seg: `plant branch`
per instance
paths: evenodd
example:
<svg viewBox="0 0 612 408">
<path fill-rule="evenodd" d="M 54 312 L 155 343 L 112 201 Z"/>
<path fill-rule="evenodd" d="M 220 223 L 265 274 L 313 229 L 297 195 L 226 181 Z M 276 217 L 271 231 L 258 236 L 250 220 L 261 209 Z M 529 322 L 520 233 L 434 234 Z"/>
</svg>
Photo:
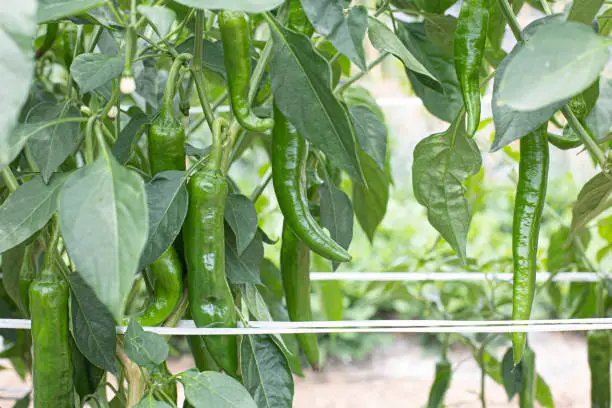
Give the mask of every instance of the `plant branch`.
<svg viewBox="0 0 612 408">
<path fill-rule="evenodd" d="M 18 189 L 19 185 L 19 184 L 10 167 L 6 166 L 0 172 L 4 181 L 8 188 L 11 193 L 12 193 Z"/>
<path fill-rule="evenodd" d="M 522 28 L 515 15 L 508 1 L 509 0 L 498 0 L 500 6 L 503 14 L 515 37 L 517 41 L 520 41 Z"/>
<path fill-rule="evenodd" d="M 339 95 L 343 92 L 349 87 L 367 74 L 376 66 L 382 62 L 389 54 L 388 52 L 384 52 L 368 65 L 366 71 L 361 71 L 349 78 L 345 82 L 341 84 L 335 89 L 334 94 Z"/>
<path fill-rule="evenodd" d="M 128 383 L 128 390 L 126 407 L 130 408 L 138 404 L 142 399 L 145 393 L 146 384 L 139 368 L 136 364 L 131 361 L 121 346 L 118 343 L 116 350 L 117 357 L 123 366 L 126 379 Z"/>
<path fill-rule="evenodd" d="M 251 195 L 250 200 L 254 203 L 256 202 L 263 192 L 269 183 L 272 177 L 272 169 L 270 166 L 266 172 L 260 182 L 253 191 Z"/>
<path fill-rule="evenodd" d="M 211 131 L 213 130 L 214 115 L 210 105 L 208 96 L 206 91 L 204 73 L 202 64 L 203 48 L 204 18 L 204 11 L 198 10 L 196 13 L 195 38 L 194 53 L 193 62 L 191 68 L 197 91 L 206 121 Z"/>
</svg>

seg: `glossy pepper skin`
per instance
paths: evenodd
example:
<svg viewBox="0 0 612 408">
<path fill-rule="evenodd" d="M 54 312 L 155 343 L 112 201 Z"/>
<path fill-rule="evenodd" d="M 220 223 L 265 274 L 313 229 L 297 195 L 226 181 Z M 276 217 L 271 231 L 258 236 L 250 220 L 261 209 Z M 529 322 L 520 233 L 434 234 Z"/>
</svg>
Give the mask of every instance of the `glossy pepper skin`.
<svg viewBox="0 0 612 408">
<path fill-rule="evenodd" d="M 521 364 L 522 368 L 522 379 L 521 388 L 519 392 L 519 404 L 520 408 L 535 408 L 535 402 L 537 374 L 535 364 L 535 352 L 530 347 L 526 347 L 524 351 L 522 362 Z"/>
<path fill-rule="evenodd" d="M 591 408 L 610 408 L 611 404 L 611 388 L 610 365 L 612 354 L 609 333 L 606 331 L 594 331 L 587 334 L 588 355 L 588 359 L 591 377 Z"/>
<path fill-rule="evenodd" d="M 250 50 L 251 46 L 250 29 L 243 12 L 223 10 L 218 13 L 224 56 L 224 62 L 227 74 L 229 93 L 233 113 L 241 126 L 248 130 L 260 132 L 270 129 L 275 122 L 271 119 L 258 117 L 252 112 L 248 96 L 251 70 Z"/>
<path fill-rule="evenodd" d="M 69 316 L 68 309 L 69 289 L 67 284 L 63 281 L 40 280 L 33 283 L 30 287 L 30 309 L 32 318 L 33 368 L 34 407 L 39 408 L 72 408 L 74 402 L 73 389 L 74 391 L 72 354 L 69 329 Z"/>
<path fill-rule="evenodd" d="M 520 151 L 519 174 L 513 218 L 512 246 L 514 267 L 512 320 L 529 320 L 535 292 L 536 259 L 540 226 L 546 193 L 549 162 L 549 154 L 546 129 L 545 125 L 520 140 Z M 513 333 L 512 338 L 515 365 L 520 361 L 524 350 L 526 337 L 526 333 Z"/>
<path fill-rule="evenodd" d="M 470 137 L 474 135 L 479 125 L 480 120 L 481 108 L 479 76 L 486 39 L 489 20 L 489 0 L 463 0 L 454 37 L 454 52 L 455 68 L 461 89 L 467 116 L 467 132 Z"/>
<path fill-rule="evenodd" d="M 150 265 L 150 273 L 155 278 L 154 289 L 154 298 L 144 310 L 135 317 L 136 321 L 142 326 L 157 326 L 164 322 L 171 314 L 174 311 L 180 300 L 183 288 L 182 278 L 183 272 L 181 262 L 174 246 L 170 246 L 159 258 Z"/>
<path fill-rule="evenodd" d="M 286 222 L 298 237 L 307 244 L 310 249 L 322 256 L 336 262 L 345 262 L 351 259 L 350 254 L 327 234 L 314 218 L 309 211 L 308 201 L 305 189 L 306 179 L 306 166 L 308 151 L 306 140 L 293 129 L 275 105 L 274 109 L 275 125 L 273 129 L 272 156 L 272 177 L 274 189 L 280 208 Z"/>
<path fill-rule="evenodd" d="M 189 54 L 180 54 L 174 61 L 170 70 L 164 93 L 161 110 L 159 114 L 154 120 L 149 129 L 149 135 L 148 152 L 151 171 L 152 175 L 165 171 L 172 170 L 185 170 L 185 131 L 181 122 L 176 116 L 174 110 L 173 101 L 176 91 L 176 83 L 181 66 L 189 59 Z"/>
<path fill-rule="evenodd" d="M 208 163 L 193 175 L 188 183 L 189 201 L 188 210 L 183 229 L 184 252 L 188 270 L 188 290 L 191 315 L 197 327 L 236 327 L 237 321 L 233 297 L 226 278 L 225 265 L 224 212 L 228 190 L 227 180 L 220 171 L 222 144 L 220 140 L 219 118 L 213 125 L 213 147 Z M 205 336 L 204 340 L 207 348 L 217 364 L 229 375 L 236 376 L 238 367 L 237 340 L 235 336 Z"/>
<path fill-rule="evenodd" d="M 195 363 L 196 368 L 200 371 L 221 371 L 218 365 L 213 358 L 207 348 L 203 336 L 187 336 L 188 343 Z"/>
<path fill-rule="evenodd" d="M 288 313 L 291 321 L 297 322 L 312 321 L 312 316 L 310 298 L 310 251 L 307 245 L 299 239 L 285 220 L 283 224 L 280 260 L 281 275 Z M 316 334 L 312 333 L 297 334 L 298 340 L 308 361 L 315 370 L 319 367 L 320 356 L 318 343 Z"/>
</svg>

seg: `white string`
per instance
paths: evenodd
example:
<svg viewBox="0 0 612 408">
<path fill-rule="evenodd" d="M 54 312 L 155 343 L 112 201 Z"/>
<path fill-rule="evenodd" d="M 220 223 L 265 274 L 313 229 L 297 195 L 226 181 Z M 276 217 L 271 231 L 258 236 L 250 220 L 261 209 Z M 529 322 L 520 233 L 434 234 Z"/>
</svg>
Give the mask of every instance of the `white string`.
<svg viewBox="0 0 612 408">
<path fill-rule="evenodd" d="M 409 282 L 432 281 L 439 281 L 443 282 L 454 281 L 512 281 L 513 277 L 513 273 L 485 272 L 313 272 L 309 275 L 312 281 L 331 281 L 335 280 L 344 281 L 404 281 Z M 538 272 L 536 275 L 536 282 L 544 282 L 550 279 L 555 282 L 598 282 L 603 279 L 612 279 L 612 274 L 601 274 L 594 272 L 560 272 L 555 274 L 548 272 Z"/>
</svg>

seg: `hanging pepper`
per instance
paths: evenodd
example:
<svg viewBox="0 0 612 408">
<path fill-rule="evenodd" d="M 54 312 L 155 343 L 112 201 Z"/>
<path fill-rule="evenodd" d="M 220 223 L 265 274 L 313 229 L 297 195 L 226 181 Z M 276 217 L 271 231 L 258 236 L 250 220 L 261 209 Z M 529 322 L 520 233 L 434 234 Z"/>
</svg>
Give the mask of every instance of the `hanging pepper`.
<svg viewBox="0 0 612 408">
<path fill-rule="evenodd" d="M 351 257 L 346 250 L 331 238 L 316 221 L 310 213 L 305 189 L 306 167 L 308 148 L 306 140 L 291 126 L 275 105 L 274 109 L 275 125 L 273 129 L 272 158 L 272 169 L 274 190 L 282 213 L 287 224 L 299 238 L 307 244 L 310 249 L 322 256 L 337 262 L 344 262 L 349 261 Z"/>
<path fill-rule="evenodd" d="M 31 331 L 33 347 L 33 384 L 34 406 L 42 408 L 48 407 L 61 408 L 72 408 L 74 403 L 73 389 L 74 389 L 72 355 L 69 328 L 69 315 L 68 311 L 69 289 L 65 281 L 57 280 L 52 270 L 46 267 L 42 274 L 42 278 L 34 282 L 30 287 L 30 308 L 32 323 Z"/>
<path fill-rule="evenodd" d="M 514 207 L 512 241 L 514 268 L 513 293 L 513 305 L 512 316 L 513 320 L 526 320 L 530 318 L 535 291 L 535 279 L 537 260 L 538 237 L 545 200 L 548 174 L 549 158 L 546 124 L 520 140 L 520 152 L 519 175 Z M 513 333 L 512 337 L 515 366 L 521 360 L 525 345 L 526 333 Z"/>
<path fill-rule="evenodd" d="M 219 23 L 224 53 L 224 59 L 227 75 L 230 100 L 234 115 L 243 128 L 256 132 L 263 132 L 273 127 L 274 121 L 268 118 L 259 118 L 252 112 L 248 96 L 251 70 L 250 47 L 251 49 L 250 29 L 243 12 L 227 10 L 221 10 L 219 14 Z"/>
<path fill-rule="evenodd" d="M 221 371 L 218 365 L 213 358 L 207 348 L 203 336 L 187 336 L 188 343 L 193 357 L 196 368 L 200 371 Z"/>
<path fill-rule="evenodd" d="M 443 407 L 444 399 L 450 385 L 452 377 L 452 368 L 451 364 L 446 357 L 442 357 L 442 359 L 436 363 L 435 374 L 435 378 L 430 390 L 427 408 L 439 408 Z"/>
<path fill-rule="evenodd" d="M 489 20 L 489 9 L 488 0 L 463 0 L 457 23 L 454 39 L 454 52 L 455 68 L 461 89 L 467 115 L 467 132 L 470 137 L 474 135 L 479 125 L 480 120 L 481 108 L 479 76 L 486 39 Z"/>
<path fill-rule="evenodd" d="M 591 379 L 591 408 L 610 408 L 611 404 L 611 388 L 610 363 L 612 355 L 609 335 L 607 331 L 594 331 L 587 334 L 588 357 Z"/>
<path fill-rule="evenodd" d="M 236 327 L 237 322 L 233 296 L 226 279 L 225 262 L 224 212 L 228 190 L 227 180 L 220 171 L 223 151 L 221 138 L 223 119 L 219 118 L 213 123 L 213 145 L 209 160 L 204 167 L 193 175 L 188 183 L 189 199 L 188 211 L 183 228 L 184 251 L 188 270 L 188 287 L 190 311 L 197 327 Z M 237 349 L 237 340 L 235 336 L 205 336 L 204 340 L 210 353 L 218 365 L 230 375 L 235 376 L 238 368 Z"/>
<path fill-rule="evenodd" d="M 298 238 L 286 221 L 283 225 L 280 261 L 282 280 L 288 313 L 291 321 L 297 322 L 312 321 L 310 298 L 310 251 L 307 245 Z M 318 369 L 320 356 L 318 343 L 316 334 L 312 333 L 297 334 L 298 340 L 309 362 L 314 369 Z"/>
<path fill-rule="evenodd" d="M 535 403 L 537 372 L 535 366 L 535 353 L 528 345 L 524 350 L 522 362 L 521 361 L 522 379 L 521 388 L 519 394 L 519 404 L 520 408 L 535 408 Z"/>
</svg>

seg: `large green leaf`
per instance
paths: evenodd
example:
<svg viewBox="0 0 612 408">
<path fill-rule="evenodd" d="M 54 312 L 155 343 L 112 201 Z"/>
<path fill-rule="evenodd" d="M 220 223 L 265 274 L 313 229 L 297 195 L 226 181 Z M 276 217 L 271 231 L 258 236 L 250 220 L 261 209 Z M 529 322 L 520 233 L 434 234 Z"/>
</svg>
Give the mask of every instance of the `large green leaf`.
<svg viewBox="0 0 612 408">
<path fill-rule="evenodd" d="M 572 4 L 567 19 L 569 21 L 574 21 L 590 25 L 592 21 L 605 2 L 605 0 L 575 0 Z"/>
<path fill-rule="evenodd" d="M 129 358 L 139 366 L 152 370 L 164 362 L 168 358 L 169 352 L 169 348 L 168 344 L 164 338 L 156 333 L 146 332 L 144 330 L 136 320 L 132 318 L 130 321 L 124 336 L 124 349 Z"/>
<path fill-rule="evenodd" d="M 259 234 L 257 233 L 240 255 L 238 252 L 236 235 L 226 223 L 225 228 L 225 255 L 226 271 L 228 279 L 232 284 L 242 284 L 244 283 L 257 284 L 261 283 L 259 273 L 260 266 L 263 260 L 264 252 L 263 243 Z"/>
<path fill-rule="evenodd" d="M 435 43 L 450 56 L 454 56 L 454 39 L 457 23 L 457 17 L 446 15 L 426 14 L 425 16 L 424 25 L 425 32 L 428 38 Z"/>
<path fill-rule="evenodd" d="M 57 198 L 66 179 L 66 175 L 57 175 L 51 178 L 49 184 L 44 184 L 42 178 L 37 176 L 20 186 L 0 207 L 0 253 L 21 243 L 38 231 L 51 219 L 57 208 Z"/>
<path fill-rule="evenodd" d="M 149 230 L 147 243 L 142 253 L 140 264 L 141 269 L 149 265 L 161 256 L 174 241 L 180 232 L 188 210 L 188 193 L 184 183 L 184 171 L 167 171 L 158 174 L 146 185 L 147 201 L 149 217 Z"/>
<path fill-rule="evenodd" d="M 195 370 L 189 370 L 181 374 L 180 379 L 184 386 L 186 399 L 194 408 L 257 408 L 257 405 L 249 393 L 240 383 L 229 376 L 215 372 L 199 372 Z"/>
<path fill-rule="evenodd" d="M 349 107 L 350 114 L 354 127 L 358 145 L 364 152 L 374 160 L 381 170 L 385 168 L 387 149 L 387 129 L 385 125 L 369 107 L 364 105 L 358 105 Z M 365 170 L 363 174 L 367 177 Z"/>
<path fill-rule="evenodd" d="M 79 55 L 75 58 L 70 68 L 71 75 L 75 81 L 79 86 L 82 93 L 87 93 L 108 84 L 113 79 L 117 78 L 123 70 L 124 64 L 123 60 L 118 57 L 110 57 L 103 54 L 94 54 L 87 53 Z"/>
<path fill-rule="evenodd" d="M 576 203 L 573 208 L 573 215 L 571 227 L 572 231 L 576 231 L 584 226 L 588 222 L 608 208 L 611 204 L 608 199 L 612 192 L 612 180 L 603 173 L 599 173 L 586 183 L 581 190 Z"/>
<path fill-rule="evenodd" d="M 320 217 L 321 225 L 329 231 L 331 238 L 339 244 L 345 249 L 348 249 L 353 237 L 354 215 L 352 204 L 346 193 L 338 188 L 328 179 L 325 184 L 319 187 L 318 191 L 320 199 Z M 340 264 L 334 263 L 334 270 Z"/>
<path fill-rule="evenodd" d="M 590 232 L 586 229 L 581 230 L 576 236 L 582 244 L 582 248 L 578 247 L 572 236 L 568 228 L 562 226 L 550 236 L 550 240 L 547 255 L 547 270 L 552 273 L 571 270 L 574 267 L 579 270 L 583 270 L 583 248 L 587 249 L 590 239 Z"/>
<path fill-rule="evenodd" d="M 308 37 L 286 29 L 270 16 L 268 20 L 274 42 L 273 53 L 270 65 L 270 74 L 275 102 L 280 110 L 302 135 L 311 141 L 315 147 L 319 148 L 341 168 L 346 171 L 357 181 L 362 181 L 362 174 L 356 152 L 355 137 L 346 108 L 335 97 L 331 89 L 331 73 L 329 64 L 313 47 Z"/>
<path fill-rule="evenodd" d="M 125 302 L 137 271 L 141 254 L 147 239 L 148 223 L 148 215 L 145 190 L 142 178 L 136 173 L 121 166 L 106 148 L 102 148 L 100 157 L 93 163 L 81 169 L 68 178 L 59 196 L 60 222 L 63 237 L 71 258 L 76 266 L 77 270 L 103 303 L 109 308 L 117 321 L 121 319 Z"/>
<path fill-rule="evenodd" d="M 373 241 L 376 230 L 382 221 L 386 213 L 389 199 L 389 192 L 390 184 L 389 179 L 385 171 L 381 170 L 371 157 L 360 151 L 362 166 L 364 170 L 367 186 L 363 184 L 353 183 L 352 199 L 355 214 L 359 223 L 371 242 Z"/>
<path fill-rule="evenodd" d="M 509 347 L 502 358 L 501 369 L 502 379 L 504 388 L 508 397 L 509 402 L 521 389 L 523 381 L 523 370 L 521 369 L 522 361 L 515 368 L 513 357 L 513 351 L 512 347 Z"/>
<path fill-rule="evenodd" d="M 254 399 L 259 408 L 291 408 L 293 404 L 294 382 L 288 362 L 278 345 L 267 335 L 255 335 L 253 336 L 244 336 L 241 345 L 241 370 L 245 386 Z"/>
<path fill-rule="evenodd" d="M 55 20 L 76 15 L 81 14 L 91 9 L 100 6 L 106 2 L 103 0 L 38 0 L 37 22 L 41 23 L 52 20 Z"/>
<path fill-rule="evenodd" d="M 23 243 L 13 248 L 2 253 L 0 266 L 2 271 L 2 284 L 6 293 L 10 298 L 18 307 L 24 317 L 29 317 L 28 290 L 28 286 L 23 284 L 23 282 L 36 277 L 37 271 L 37 261 L 43 249 L 40 240 L 35 240 L 30 243 Z"/>
<path fill-rule="evenodd" d="M 552 115 L 565 105 L 569 99 L 565 99 L 532 111 L 524 111 L 516 110 L 507 105 L 499 103 L 500 86 L 508 65 L 522 49 L 528 46 L 528 42 L 540 26 L 561 21 L 560 15 L 551 15 L 535 21 L 526 27 L 523 31 L 521 35 L 524 40 L 518 43 L 511 52 L 499 65 L 495 73 L 495 77 L 492 100 L 492 111 L 496 133 L 491 147 L 491 151 L 495 151 L 528 134 L 550 119 Z"/>
<path fill-rule="evenodd" d="M 190 7 L 202 9 L 218 9 L 241 10 L 252 13 L 258 13 L 276 8 L 283 3 L 283 0 L 174 0 L 178 3 Z"/>
<path fill-rule="evenodd" d="M 608 45 L 605 39 L 594 33 L 590 27 L 580 23 L 554 21 L 538 27 L 535 33 L 525 41 L 526 45 L 516 53 L 506 68 L 499 87 L 497 104 L 508 105 L 517 110 L 532 111 L 566 99 L 586 89 L 596 80 L 609 58 Z"/>
<path fill-rule="evenodd" d="M 53 173 L 66 159 L 69 155 L 75 151 L 80 141 L 79 134 L 79 123 L 75 122 L 61 122 L 58 125 L 47 127 L 37 133 L 28 139 L 28 144 L 33 157 L 40 170 L 43 180 L 47 183 Z M 78 110 L 68 102 L 57 104 L 47 102 L 35 106 L 28 115 L 27 120 L 28 123 L 35 123 L 48 122 L 59 118 L 74 117 L 79 118 L 80 114 Z"/>
<path fill-rule="evenodd" d="M 112 148 L 112 153 L 119 162 L 121 164 L 126 164 L 129 160 L 136 145 L 145 128 L 150 122 L 149 117 L 136 107 L 131 107 L 128 112 L 130 119 L 128 123 L 122 128 L 120 134 Z"/>
<path fill-rule="evenodd" d="M 368 22 L 368 36 L 373 46 L 381 52 L 388 52 L 392 54 L 402 61 L 406 69 L 429 77 L 433 80 L 437 82 L 437 78 L 430 72 L 423 65 L 404 45 L 395 34 L 384 23 L 373 17 L 369 17 Z"/>
<path fill-rule="evenodd" d="M 233 231 L 236 238 L 236 245 L 237 253 L 240 257 L 256 235 L 258 228 L 257 217 L 257 213 L 252 201 L 246 196 L 239 194 L 230 194 L 227 198 L 225 210 L 224 214 L 225 220 Z"/>
<path fill-rule="evenodd" d="M 132 407 L 135 408 L 172 408 L 172 406 L 167 403 L 167 402 L 155 400 L 152 392 L 150 392 L 137 404 Z"/>
<path fill-rule="evenodd" d="M 367 70 L 363 42 L 367 26 L 367 9 L 362 6 L 357 6 L 350 8 L 346 13 L 345 8 L 346 4 L 345 0 L 301 0 L 303 9 L 309 20 L 318 33 L 326 37 L 334 46 L 338 50 L 345 55 L 363 71 Z"/>
<path fill-rule="evenodd" d="M 609 133 L 612 128 L 612 79 L 606 78 L 600 78 L 599 89 L 599 96 L 594 106 L 586 119 L 586 123 L 588 127 L 594 134 L 597 139 L 604 138 Z"/>
<path fill-rule="evenodd" d="M 35 36 L 36 28 L 35 14 L 37 4 L 35 0 L 24 0 L 4 4 L 0 17 L 0 54 L 5 62 L 0 67 L 0 75 L 3 80 L 3 85 L 0 89 L 0 168 L 8 164 L 19 152 L 25 141 L 19 145 L 20 139 L 16 138 L 11 130 L 15 124 L 21 107 L 27 99 L 28 91 L 32 78 L 34 67 L 32 40 Z"/>
<path fill-rule="evenodd" d="M 168 7 L 158 6 L 138 5 L 138 12 L 147 18 L 150 24 L 154 26 L 162 37 L 168 34 L 173 23 L 176 19 L 176 13 Z"/>
<path fill-rule="evenodd" d="M 408 70 L 406 72 L 415 93 L 423 102 L 428 111 L 442 120 L 449 122 L 453 121 L 463 106 L 463 100 L 459 84 L 456 76 L 453 57 L 426 36 L 425 28 L 423 23 L 403 23 L 398 26 L 398 36 L 409 51 L 439 80 L 443 90 L 439 90 L 439 85 L 426 76 L 420 75 Z"/>
<path fill-rule="evenodd" d="M 453 248 L 462 261 L 466 262 L 466 247 L 467 235 L 471 218 L 471 210 L 465 195 L 465 188 L 463 184 L 469 175 L 474 175 L 479 171 L 482 161 L 481 154 L 475 142 L 467 137 L 464 125 L 464 115 L 460 114 L 451 125 L 447 131 L 429 136 L 417 144 L 414 151 L 414 160 L 412 170 L 412 178 L 415 197 L 420 204 L 426 207 L 430 224 L 439 231 L 442 236 Z"/>
<path fill-rule="evenodd" d="M 103 303 L 102 304 L 93 291 L 78 273 L 71 273 L 69 277 L 71 292 L 71 324 L 73 337 L 80 352 L 93 364 L 116 375 L 117 371 L 115 360 L 116 341 L 115 326 L 113 316 Z"/>
</svg>

